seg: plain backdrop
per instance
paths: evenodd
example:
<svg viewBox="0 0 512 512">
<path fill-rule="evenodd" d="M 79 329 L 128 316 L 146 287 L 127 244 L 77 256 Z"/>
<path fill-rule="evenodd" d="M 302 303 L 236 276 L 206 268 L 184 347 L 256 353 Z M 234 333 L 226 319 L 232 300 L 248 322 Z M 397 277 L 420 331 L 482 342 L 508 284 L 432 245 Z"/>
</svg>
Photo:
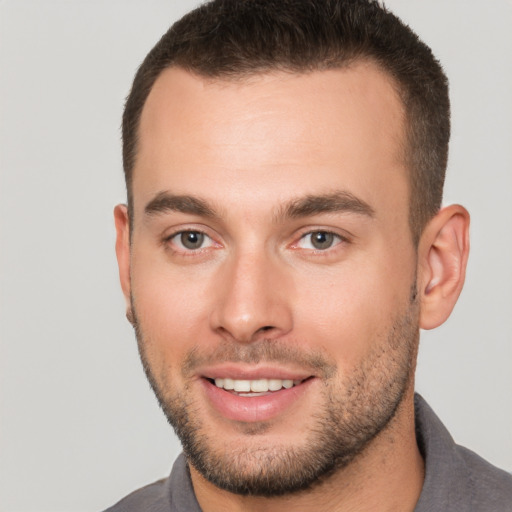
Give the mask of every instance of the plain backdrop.
<svg viewBox="0 0 512 512">
<path fill-rule="evenodd" d="M 125 318 L 114 253 L 113 205 L 125 199 L 120 153 L 120 116 L 135 71 L 147 52 L 173 21 L 197 4 L 196 0 L 88 0 L 0 0 L 0 335 L 0 510 L 7 512 L 71 512 L 101 510 L 138 487 L 167 475 L 180 448 L 158 407 L 139 364 L 133 333 Z M 472 214 L 472 251 L 465 290 L 450 320 L 438 330 L 422 334 L 417 386 L 448 427 L 456 441 L 473 449 L 498 466 L 512 471 L 512 4 L 511 0 L 389 0 L 385 3 L 417 31 L 441 60 L 451 81 L 453 132 L 445 201 L 463 203 Z"/>
</svg>

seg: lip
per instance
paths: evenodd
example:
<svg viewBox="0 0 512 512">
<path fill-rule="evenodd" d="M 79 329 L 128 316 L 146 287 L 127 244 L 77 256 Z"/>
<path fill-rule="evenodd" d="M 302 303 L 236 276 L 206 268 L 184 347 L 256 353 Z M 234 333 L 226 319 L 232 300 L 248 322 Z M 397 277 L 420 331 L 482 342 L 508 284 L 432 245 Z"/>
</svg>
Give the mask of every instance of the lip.
<svg viewBox="0 0 512 512">
<path fill-rule="evenodd" d="M 282 372 L 279 377 L 274 371 L 270 374 L 266 371 L 254 371 L 242 372 L 238 371 L 234 373 L 220 373 L 215 377 L 208 377 L 204 376 L 199 379 L 208 401 L 215 411 L 226 419 L 239 422 L 250 423 L 269 421 L 286 412 L 298 404 L 317 379 L 313 377 L 302 379 L 292 372 Z M 209 379 L 223 376 L 243 380 L 250 380 L 269 377 L 269 375 L 274 378 L 283 379 L 301 380 L 300 384 L 288 389 L 284 389 L 259 396 L 243 397 L 218 387 Z"/>
<path fill-rule="evenodd" d="M 203 368 L 197 371 L 198 376 L 205 378 L 214 380 L 217 378 L 230 378 L 236 380 L 255 380 L 264 378 L 285 380 L 302 381 L 315 376 L 310 373 L 305 372 L 302 370 L 293 371 L 295 370 L 270 365 L 260 366 L 245 366 L 233 363 L 228 363 L 209 368 Z"/>
</svg>

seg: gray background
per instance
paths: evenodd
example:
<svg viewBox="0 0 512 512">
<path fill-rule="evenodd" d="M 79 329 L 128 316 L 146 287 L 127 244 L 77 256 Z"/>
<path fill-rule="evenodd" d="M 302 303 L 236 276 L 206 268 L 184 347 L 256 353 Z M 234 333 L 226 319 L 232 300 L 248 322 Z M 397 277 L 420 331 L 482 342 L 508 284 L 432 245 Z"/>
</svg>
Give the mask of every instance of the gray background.
<svg viewBox="0 0 512 512">
<path fill-rule="evenodd" d="M 0 5 L 0 335 L 0 511 L 73 511 L 101 510 L 135 488 L 167 474 L 180 447 L 159 410 L 141 371 L 131 329 L 125 319 L 114 254 L 113 205 L 125 199 L 120 157 L 119 126 L 123 101 L 138 63 L 172 21 L 196 5 L 197 1 L 71 1 L 4 0 Z M 443 419 L 457 441 L 472 448 L 497 465 L 512 471 L 512 99 L 512 2 L 508 0 L 390 0 L 386 3 L 424 38 L 444 64 L 451 81 L 453 109 L 453 134 L 445 201 L 466 204 L 472 215 L 472 250 L 466 288 L 448 324 L 422 337 L 417 387 Z"/>
</svg>

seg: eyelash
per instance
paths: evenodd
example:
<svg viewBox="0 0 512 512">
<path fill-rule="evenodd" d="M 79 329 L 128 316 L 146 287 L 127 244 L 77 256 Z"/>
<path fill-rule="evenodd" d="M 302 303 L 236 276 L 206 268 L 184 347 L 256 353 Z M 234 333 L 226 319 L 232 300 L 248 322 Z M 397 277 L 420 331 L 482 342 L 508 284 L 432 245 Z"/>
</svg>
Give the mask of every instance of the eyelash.
<svg viewBox="0 0 512 512">
<path fill-rule="evenodd" d="M 164 238 L 163 243 L 174 253 L 176 253 L 186 257 L 194 256 L 202 253 L 206 249 L 211 246 L 220 245 L 214 241 L 212 237 L 210 236 L 204 231 L 200 229 L 183 229 L 172 233 Z M 176 244 L 171 243 L 176 237 L 185 235 L 186 234 L 197 234 L 206 238 L 210 240 L 211 244 L 207 247 L 200 247 L 196 249 L 191 249 L 184 247 L 177 249 L 172 246 Z"/>
<path fill-rule="evenodd" d="M 294 249 L 304 249 L 308 251 L 308 254 L 312 254 L 316 256 L 325 257 L 331 254 L 339 245 L 351 243 L 350 242 L 349 238 L 331 230 L 319 228 L 320 229 L 311 229 L 301 234 L 297 242 L 294 242 L 291 247 Z M 299 245 L 309 236 L 311 237 L 316 234 L 320 234 L 329 236 L 333 237 L 332 243 L 330 246 L 323 249 L 317 248 L 304 248 Z"/>
<path fill-rule="evenodd" d="M 173 253 L 178 254 L 184 257 L 192 257 L 200 255 L 206 250 L 213 246 L 221 247 L 216 241 L 203 230 L 199 229 L 184 229 L 174 232 L 164 238 L 163 242 Z M 339 245 L 351 243 L 348 237 L 327 229 L 310 229 L 301 234 L 297 241 L 290 245 L 291 248 L 297 250 L 302 248 L 312 255 L 321 257 L 330 255 Z M 210 244 L 206 247 L 199 247 L 196 249 L 191 249 L 183 246 L 183 243 L 181 242 L 182 247 L 176 249 L 172 242 L 176 237 L 188 234 L 197 234 L 210 240 Z M 320 234 L 332 237 L 332 241 L 331 245 L 323 249 L 314 247 L 310 248 L 301 247 L 301 243 L 309 236 L 312 236 L 316 234 Z"/>
</svg>

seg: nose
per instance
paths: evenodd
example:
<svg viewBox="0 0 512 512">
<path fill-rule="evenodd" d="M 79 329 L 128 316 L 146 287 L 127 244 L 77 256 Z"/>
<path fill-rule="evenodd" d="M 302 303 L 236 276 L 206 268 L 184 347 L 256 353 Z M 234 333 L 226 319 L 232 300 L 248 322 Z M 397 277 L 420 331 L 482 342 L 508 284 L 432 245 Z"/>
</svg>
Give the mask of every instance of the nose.
<svg viewBox="0 0 512 512">
<path fill-rule="evenodd" d="M 211 328 L 225 338 L 242 343 L 248 343 L 263 339 L 276 339 L 290 332 L 293 326 L 292 306 L 293 298 L 293 290 L 290 277 L 281 263 L 272 259 L 268 254 L 250 254 L 234 256 L 225 262 L 216 282 L 216 299 L 213 312 L 210 317 Z"/>
</svg>

